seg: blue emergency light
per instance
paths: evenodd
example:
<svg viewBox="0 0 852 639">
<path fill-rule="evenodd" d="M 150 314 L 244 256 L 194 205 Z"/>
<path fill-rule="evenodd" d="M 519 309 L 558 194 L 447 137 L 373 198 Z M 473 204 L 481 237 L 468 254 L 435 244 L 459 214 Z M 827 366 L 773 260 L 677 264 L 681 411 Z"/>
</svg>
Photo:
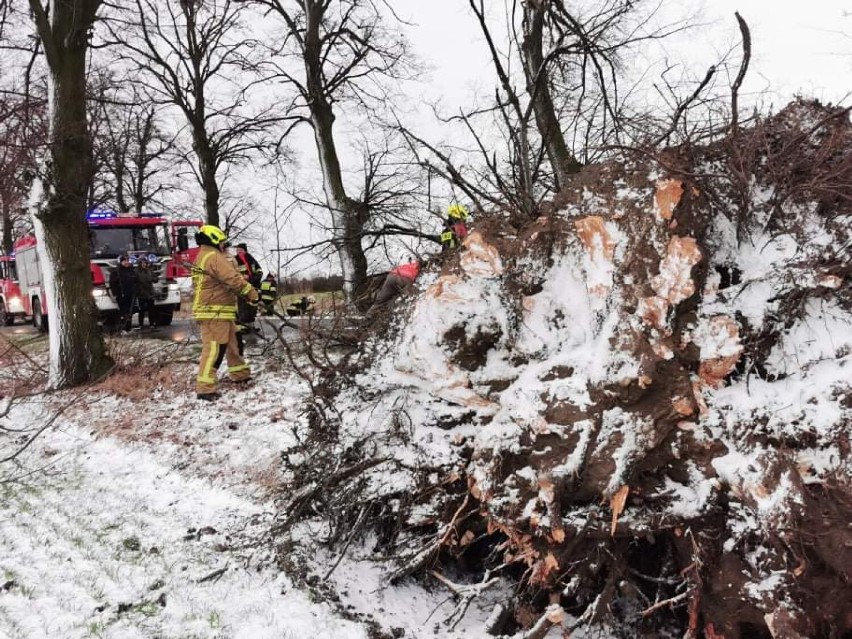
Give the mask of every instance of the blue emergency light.
<svg viewBox="0 0 852 639">
<path fill-rule="evenodd" d="M 118 217 L 118 214 L 112 211 L 96 210 L 92 209 L 87 212 L 86 217 L 88 220 L 99 219 L 110 219 Z"/>
<path fill-rule="evenodd" d="M 88 220 L 105 219 L 128 218 L 159 218 L 164 217 L 163 214 L 147 212 L 138 215 L 132 212 L 124 213 L 120 213 L 113 211 L 105 210 L 91 209 L 87 211 L 86 217 Z"/>
</svg>

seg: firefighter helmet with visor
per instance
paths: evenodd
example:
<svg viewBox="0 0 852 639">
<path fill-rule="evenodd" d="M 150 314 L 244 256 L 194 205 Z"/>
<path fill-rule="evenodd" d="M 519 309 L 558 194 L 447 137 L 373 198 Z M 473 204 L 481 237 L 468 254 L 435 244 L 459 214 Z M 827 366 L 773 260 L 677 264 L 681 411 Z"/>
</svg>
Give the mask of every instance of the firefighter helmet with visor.
<svg viewBox="0 0 852 639">
<path fill-rule="evenodd" d="M 468 208 L 462 205 L 455 203 L 449 206 L 447 213 L 448 217 L 452 219 L 464 221 L 468 219 L 469 213 Z"/>
<path fill-rule="evenodd" d="M 210 242 L 210 244 L 217 247 L 227 241 L 227 235 L 218 227 L 214 225 L 204 225 L 199 228 L 198 234 Z"/>
</svg>

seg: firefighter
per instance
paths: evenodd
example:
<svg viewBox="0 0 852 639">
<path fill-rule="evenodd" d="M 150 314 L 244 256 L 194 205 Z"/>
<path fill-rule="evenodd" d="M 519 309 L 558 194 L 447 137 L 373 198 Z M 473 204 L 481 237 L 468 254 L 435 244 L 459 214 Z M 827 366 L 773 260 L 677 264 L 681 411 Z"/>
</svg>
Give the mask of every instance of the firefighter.
<svg viewBox="0 0 852 639">
<path fill-rule="evenodd" d="M 198 399 L 210 401 L 218 398 L 217 385 L 217 371 L 223 359 L 227 359 L 228 373 L 231 380 L 238 383 L 248 382 L 251 377 L 250 368 L 239 353 L 236 337 L 236 327 L 237 297 L 244 297 L 251 303 L 257 304 L 259 297 L 257 292 L 240 274 L 224 251 L 224 244 L 228 238 L 222 230 L 212 225 L 203 225 L 195 237 L 200 248 L 192 268 L 194 287 L 193 316 L 199 325 L 203 344 L 196 386 Z"/>
<path fill-rule="evenodd" d="M 262 277 L 262 269 L 258 261 L 248 252 L 246 243 L 241 243 L 236 245 L 237 252 L 236 257 L 238 268 L 243 277 L 256 288 L 260 288 Z"/>
<path fill-rule="evenodd" d="M 241 357 L 244 355 L 245 347 L 244 333 L 248 330 L 247 326 L 240 322 L 240 318 L 246 315 L 246 309 L 249 305 L 242 296 L 237 301 L 236 339 L 238 348 L 238 352 Z M 240 272 L 240 265 L 235 254 L 232 250 L 232 244 L 227 240 L 222 244 L 224 254 L 235 269 Z"/>
<path fill-rule="evenodd" d="M 411 286 L 418 276 L 420 271 L 420 259 L 415 259 L 408 263 L 400 265 L 389 272 L 382 287 L 367 313 L 368 317 L 390 302 L 402 292 L 406 288 Z"/>
<path fill-rule="evenodd" d="M 120 254 L 118 261 L 118 267 L 110 273 L 109 284 L 110 291 L 115 299 L 119 310 L 120 317 L 119 322 L 124 332 L 130 332 L 136 296 L 137 277 L 129 258 L 128 254 Z"/>
<path fill-rule="evenodd" d="M 277 283 L 273 273 L 268 273 L 265 279 L 261 282 L 260 289 L 260 299 L 264 306 L 265 315 L 274 315 L 274 305 L 277 298 Z"/>
<path fill-rule="evenodd" d="M 454 203 L 448 207 L 447 216 L 444 221 L 443 228 L 440 238 L 442 249 L 445 252 L 457 248 L 464 240 L 468 234 L 466 223 L 469 216 L 469 210 L 463 205 Z"/>
<path fill-rule="evenodd" d="M 246 243 L 236 244 L 236 253 L 235 257 L 240 274 L 256 289 L 260 287 L 262 275 L 262 270 L 257 260 L 248 252 Z M 237 316 L 237 329 L 239 334 L 240 348 L 243 349 L 243 336 L 256 330 L 254 324 L 257 313 L 256 305 L 252 306 L 242 299 L 238 301 Z"/>
</svg>

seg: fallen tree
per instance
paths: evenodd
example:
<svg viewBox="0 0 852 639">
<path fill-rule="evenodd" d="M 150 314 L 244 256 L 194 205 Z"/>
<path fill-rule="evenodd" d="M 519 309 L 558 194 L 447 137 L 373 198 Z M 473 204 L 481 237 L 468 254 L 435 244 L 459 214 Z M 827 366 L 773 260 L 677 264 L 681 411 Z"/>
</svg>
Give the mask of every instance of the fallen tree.
<svg viewBox="0 0 852 639">
<path fill-rule="evenodd" d="M 518 228 L 509 212 L 481 215 L 463 250 L 421 278 L 419 295 L 396 309 L 404 319 L 366 341 L 356 370 L 336 371 L 332 365 L 313 383 L 316 404 L 308 439 L 288 455 L 288 496 L 277 531 L 282 536 L 303 516 L 328 522 L 326 542 L 349 548 L 354 534 L 373 533 L 377 555 L 395 557 L 394 579 L 434 578 L 458 597 L 459 611 L 446 620 L 448 627 L 497 576 L 517 584 L 511 602 L 489 619 L 489 633 L 541 637 L 551 629 L 606 628 L 619 637 L 667 631 L 693 637 L 840 637 L 852 630 L 848 604 L 852 597 L 852 469 L 849 438 L 852 347 L 852 201 L 852 134 L 848 111 L 800 101 L 706 147 L 635 151 L 602 165 L 586 167 L 538 219 Z"/>
</svg>

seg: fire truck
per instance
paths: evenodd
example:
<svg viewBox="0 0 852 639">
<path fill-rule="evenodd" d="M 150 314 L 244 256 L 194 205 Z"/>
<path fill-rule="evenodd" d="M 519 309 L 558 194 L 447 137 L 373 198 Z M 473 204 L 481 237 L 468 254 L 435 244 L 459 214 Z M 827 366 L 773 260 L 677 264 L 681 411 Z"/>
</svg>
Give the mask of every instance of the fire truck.
<svg viewBox="0 0 852 639">
<path fill-rule="evenodd" d="M 0 325 L 9 326 L 14 324 L 16 318 L 23 318 L 25 314 L 22 299 L 17 272 L 17 267 L 15 255 L 0 255 Z"/>
<path fill-rule="evenodd" d="M 168 264 L 169 274 L 173 279 L 184 280 L 191 276 L 191 266 L 197 256 L 199 248 L 194 239 L 196 231 L 205 223 L 199 220 L 176 220 L 171 223 L 171 236 L 173 251 L 173 259 Z"/>
<path fill-rule="evenodd" d="M 33 325 L 41 331 L 47 331 L 47 304 L 42 273 L 40 266 L 36 240 L 34 236 L 27 236 L 15 242 L 15 258 L 19 280 L 19 289 L 23 316 L 31 317 Z"/>
<path fill-rule="evenodd" d="M 119 255 L 128 255 L 134 264 L 142 256 L 147 258 L 156 278 L 153 323 L 162 326 L 171 324 L 174 312 L 180 308 L 180 292 L 169 265 L 172 260 L 169 220 L 157 214 L 124 214 L 100 211 L 94 211 L 87 214 L 90 250 L 90 270 L 93 288 L 92 293 L 103 322 L 108 325 L 117 324 L 119 317 L 118 306 L 109 289 L 110 274 L 117 268 Z M 29 236 L 16 242 L 16 256 L 24 315 L 31 316 L 34 326 L 46 331 L 50 302 L 45 298 L 43 277 L 39 262 L 35 237 Z"/>
</svg>

